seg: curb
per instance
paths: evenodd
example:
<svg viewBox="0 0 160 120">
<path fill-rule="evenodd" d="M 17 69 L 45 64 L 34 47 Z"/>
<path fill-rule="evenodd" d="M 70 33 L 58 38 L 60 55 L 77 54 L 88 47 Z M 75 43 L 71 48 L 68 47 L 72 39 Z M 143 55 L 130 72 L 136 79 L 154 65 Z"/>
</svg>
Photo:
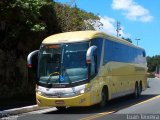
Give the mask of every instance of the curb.
<svg viewBox="0 0 160 120">
<path fill-rule="evenodd" d="M 12 115 L 15 115 L 29 112 L 39 110 L 46 109 L 49 107 L 40 107 L 37 105 L 31 105 L 33 106 L 28 106 L 24 107 L 11 109 L 7 110 L 0 111 L 0 118 L 5 117 Z"/>
</svg>

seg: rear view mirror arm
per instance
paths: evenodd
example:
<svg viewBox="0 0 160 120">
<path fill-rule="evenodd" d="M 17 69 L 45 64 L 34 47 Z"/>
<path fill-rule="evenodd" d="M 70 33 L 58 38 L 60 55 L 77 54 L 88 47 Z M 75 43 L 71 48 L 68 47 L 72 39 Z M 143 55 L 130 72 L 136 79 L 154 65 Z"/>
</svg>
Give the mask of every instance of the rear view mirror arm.
<svg viewBox="0 0 160 120">
<path fill-rule="evenodd" d="M 32 68 L 32 57 L 40 51 L 38 50 L 36 50 L 30 53 L 29 54 L 27 57 L 27 66 L 30 68 Z"/>
</svg>

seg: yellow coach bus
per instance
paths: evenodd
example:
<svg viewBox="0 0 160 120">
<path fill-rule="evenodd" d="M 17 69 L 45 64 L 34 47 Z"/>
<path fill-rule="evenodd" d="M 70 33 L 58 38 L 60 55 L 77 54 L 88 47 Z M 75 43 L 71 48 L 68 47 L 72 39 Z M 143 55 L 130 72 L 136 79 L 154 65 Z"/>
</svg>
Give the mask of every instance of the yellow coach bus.
<svg viewBox="0 0 160 120">
<path fill-rule="evenodd" d="M 96 104 L 102 107 L 106 106 L 108 100 L 127 95 L 132 93 L 136 98 L 140 95 L 142 90 L 145 90 L 147 85 L 146 76 L 147 68 L 145 50 L 130 43 L 124 40 L 101 32 L 95 31 L 76 31 L 74 32 L 69 32 L 57 34 L 50 36 L 43 40 L 39 50 L 34 51 L 29 54 L 27 59 L 28 67 L 32 67 L 32 60 L 33 56 L 38 56 L 37 78 L 36 91 L 36 98 L 38 106 L 53 106 L 60 110 L 65 108 L 68 106 L 90 106 Z"/>
</svg>

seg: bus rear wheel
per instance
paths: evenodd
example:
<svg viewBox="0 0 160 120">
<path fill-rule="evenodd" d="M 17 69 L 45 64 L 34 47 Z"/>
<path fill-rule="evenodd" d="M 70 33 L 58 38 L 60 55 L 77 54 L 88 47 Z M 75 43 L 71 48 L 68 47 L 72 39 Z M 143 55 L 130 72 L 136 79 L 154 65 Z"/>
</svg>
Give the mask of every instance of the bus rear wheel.
<svg viewBox="0 0 160 120">
<path fill-rule="evenodd" d="M 140 82 L 140 87 L 139 85 L 140 89 L 140 95 L 142 93 L 143 89 L 142 82 Z"/>
<path fill-rule="evenodd" d="M 134 96 L 135 98 L 139 98 L 140 94 L 141 94 L 140 89 L 140 85 L 139 87 L 138 83 L 135 84 L 135 89 Z"/>
</svg>

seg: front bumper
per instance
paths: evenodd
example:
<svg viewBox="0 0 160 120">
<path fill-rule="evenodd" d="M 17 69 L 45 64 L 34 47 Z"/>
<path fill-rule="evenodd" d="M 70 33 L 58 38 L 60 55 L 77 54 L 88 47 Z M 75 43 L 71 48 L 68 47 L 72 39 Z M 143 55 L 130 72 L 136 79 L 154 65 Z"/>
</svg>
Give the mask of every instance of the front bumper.
<svg viewBox="0 0 160 120">
<path fill-rule="evenodd" d="M 50 106 L 54 107 L 63 106 L 78 106 L 76 107 L 81 106 L 88 106 L 92 105 L 91 102 L 90 92 L 86 92 L 86 93 L 78 95 L 73 97 L 63 98 L 50 98 L 45 96 L 39 95 L 41 94 L 36 93 L 36 97 L 37 103 L 39 106 Z"/>
</svg>

